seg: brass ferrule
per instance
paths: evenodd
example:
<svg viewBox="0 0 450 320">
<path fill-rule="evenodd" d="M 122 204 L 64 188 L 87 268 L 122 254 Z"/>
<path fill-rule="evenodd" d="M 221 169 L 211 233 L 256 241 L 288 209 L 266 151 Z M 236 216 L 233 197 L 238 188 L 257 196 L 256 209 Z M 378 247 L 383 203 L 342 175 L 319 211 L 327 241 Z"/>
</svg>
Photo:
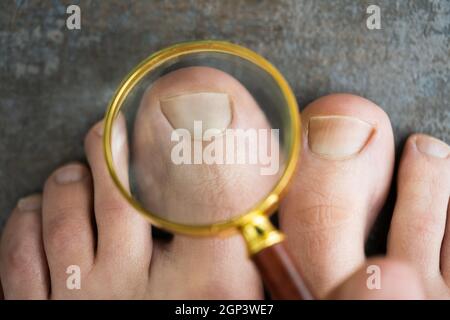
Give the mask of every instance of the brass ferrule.
<svg viewBox="0 0 450 320">
<path fill-rule="evenodd" d="M 275 228 L 269 219 L 266 215 L 260 212 L 252 213 L 239 228 L 246 241 L 247 246 L 250 257 L 251 256 L 257 253 L 266 248 L 283 241 L 285 237 L 282 233 Z"/>
</svg>

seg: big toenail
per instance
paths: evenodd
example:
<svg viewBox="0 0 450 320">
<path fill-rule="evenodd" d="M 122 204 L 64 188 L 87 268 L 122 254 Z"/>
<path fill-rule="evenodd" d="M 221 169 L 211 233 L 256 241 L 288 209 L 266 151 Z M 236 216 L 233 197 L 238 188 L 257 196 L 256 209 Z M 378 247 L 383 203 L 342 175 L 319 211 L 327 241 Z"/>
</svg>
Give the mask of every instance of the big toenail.
<svg viewBox="0 0 450 320">
<path fill-rule="evenodd" d="M 232 119 L 231 103 L 229 95 L 225 93 L 209 92 L 198 92 L 196 93 L 187 93 L 160 99 L 161 110 L 174 129 L 188 129 L 192 138 L 201 140 L 201 136 L 197 137 L 194 130 L 194 121 L 201 121 L 201 125 L 202 132 L 212 128 L 222 132 L 228 127 Z"/>
<path fill-rule="evenodd" d="M 42 199 L 40 195 L 33 195 L 26 197 L 19 200 L 17 206 L 19 210 L 24 212 L 29 211 L 36 211 L 40 209 L 41 207 Z"/>
<path fill-rule="evenodd" d="M 442 141 L 432 137 L 423 135 L 421 135 L 416 137 L 416 145 L 419 151 L 423 153 L 434 157 L 441 158 L 447 158 L 450 153 L 450 146 Z"/>
<path fill-rule="evenodd" d="M 84 168 L 79 165 L 74 164 L 72 165 L 68 165 L 60 169 L 56 172 L 55 179 L 57 183 L 62 184 L 66 184 L 76 182 L 81 180 L 85 176 L 86 172 Z"/>
<path fill-rule="evenodd" d="M 372 125 L 359 119 L 347 116 L 341 116 L 335 115 L 333 116 L 315 116 L 310 118 L 308 128 L 308 140 L 309 146 L 312 152 L 321 157 L 333 159 L 342 159 L 350 157 L 357 154 L 363 149 L 375 128 Z"/>
</svg>

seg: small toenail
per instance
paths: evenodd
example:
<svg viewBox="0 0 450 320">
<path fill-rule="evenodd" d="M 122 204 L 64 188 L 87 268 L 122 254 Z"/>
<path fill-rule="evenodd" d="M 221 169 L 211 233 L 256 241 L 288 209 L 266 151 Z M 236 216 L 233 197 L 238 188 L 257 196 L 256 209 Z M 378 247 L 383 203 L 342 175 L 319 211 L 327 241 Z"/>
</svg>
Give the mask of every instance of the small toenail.
<svg viewBox="0 0 450 320">
<path fill-rule="evenodd" d="M 98 136 L 102 137 L 103 135 L 104 128 L 103 121 L 102 121 L 96 125 L 94 130 L 97 134 Z"/>
<path fill-rule="evenodd" d="M 160 102 L 162 112 L 174 129 L 188 129 L 192 137 L 202 140 L 202 137 L 197 137 L 194 130 L 194 121 L 201 121 L 203 132 L 209 129 L 217 129 L 222 132 L 230 125 L 232 118 L 231 102 L 228 94 L 215 92 L 199 92 L 195 93 L 187 93 L 161 99 Z"/>
<path fill-rule="evenodd" d="M 41 207 L 42 199 L 40 195 L 33 195 L 26 197 L 19 200 L 17 206 L 19 210 L 24 212 L 29 211 L 36 211 L 40 209 Z"/>
<path fill-rule="evenodd" d="M 56 182 L 60 184 L 66 184 L 75 182 L 80 181 L 84 177 L 86 173 L 85 169 L 82 166 L 74 164 L 72 165 L 68 165 L 58 170 L 55 177 Z"/>
<path fill-rule="evenodd" d="M 337 159 L 342 159 L 350 157 L 357 154 L 363 149 L 375 128 L 372 125 L 359 119 L 347 116 L 342 116 L 334 115 L 332 116 L 319 116 L 311 117 L 309 121 L 308 132 L 308 140 L 309 146 L 312 152 L 324 158 Z"/>
<path fill-rule="evenodd" d="M 113 150 L 115 152 L 120 152 L 122 147 L 123 146 L 125 141 L 126 141 L 125 136 L 123 133 L 123 128 L 122 123 L 118 122 L 120 118 L 117 118 L 113 123 L 113 136 L 112 134 Z M 99 122 L 94 128 L 94 130 L 99 137 L 103 137 L 104 129 L 104 121 Z"/>
<path fill-rule="evenodd" d="M 450 146 L 442 141 L 432 137 L 424 135 L 418 135 L 415 141 L 418 150 L 423 153 L 434 157 L 441 158 L 447 158 L 450 153 Z"/>
</svg>

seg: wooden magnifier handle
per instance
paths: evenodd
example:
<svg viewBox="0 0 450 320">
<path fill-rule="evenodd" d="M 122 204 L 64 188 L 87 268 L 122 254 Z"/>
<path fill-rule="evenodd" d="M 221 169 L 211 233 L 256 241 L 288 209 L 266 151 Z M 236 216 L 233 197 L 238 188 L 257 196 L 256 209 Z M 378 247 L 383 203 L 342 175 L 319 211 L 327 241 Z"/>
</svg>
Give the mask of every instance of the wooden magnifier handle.
<svg viewBox="0 0 450 320">
<path fill-rule="evenodd" d="M 294 263 L 283 241 L 264 249 L 253 255 L 252 259 L 259 270 L 261 276 L 265 285 L 270 293 L 272 299 L 279 300 L 312 300 L 313 296 L 302 277 L 298 269 Z"/>
<path fill-rule="evenodd" d="M 262 279 L 270 294 L 272 299 L 305 300 L 315 299 L 303 278 L 300 271 L 294 263 L 284 243 L 285 236 L 275 228 L 267 217 L 261 213 L 255 213 L 242 223 L 240 229 L 246 241 L 250 256 L 259 270 Z"/>
</svg>

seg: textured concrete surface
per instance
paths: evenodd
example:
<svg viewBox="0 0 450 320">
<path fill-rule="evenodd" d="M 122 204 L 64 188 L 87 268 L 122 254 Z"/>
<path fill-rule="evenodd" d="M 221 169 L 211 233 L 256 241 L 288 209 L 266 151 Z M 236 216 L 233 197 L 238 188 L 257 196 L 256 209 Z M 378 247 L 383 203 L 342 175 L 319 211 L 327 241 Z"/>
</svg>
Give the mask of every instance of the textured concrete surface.
<svg viewBox="0 0 450 320">
<path fill-rule="evenodd" d="M 450 142 L 450 1 L 411 1 L 338 1 L 260 0 L 238 1 L 118 1 L 74 1 L 6 0 L 0 3 L 0 216 L 3 224 L 18 198 L 40 190 L 47 175 L 57 166 L 71 160 L 83 160 L 83 136 L 87 129 L 101 117 L 114 89 L 130 68 L 155 50 L 180 41 L 209 38 L 230 40 L 248 47 L 264 55 L 280 69 L 293 87 L 302 107 L 315 98 L 328 93 L 340 91 L 356 93 L 375 101 L 390 115 L 399 151 L 406 136 L 415 131 L 425 132 Z M 66 8 L 68 4 L 79 4 L 82 11 L 82 29 L 77 32 L 65 28 Z M 370 3 L 381 6 L 382 30 L 371 31 L 366 28 L 366 9 Z M 382 250 L 390 207 L 388 206 L 375 233 L 373 251 Z"/>
</svg>

